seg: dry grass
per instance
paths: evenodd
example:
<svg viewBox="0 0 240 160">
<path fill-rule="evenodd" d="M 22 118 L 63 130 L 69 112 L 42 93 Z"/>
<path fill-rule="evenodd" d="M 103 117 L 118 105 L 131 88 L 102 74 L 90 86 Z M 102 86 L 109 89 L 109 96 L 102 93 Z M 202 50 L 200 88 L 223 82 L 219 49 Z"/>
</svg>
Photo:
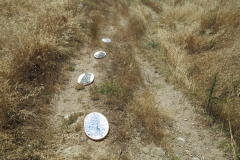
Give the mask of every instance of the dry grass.
<svg viewBox="0 0 240 160">
<path fill-rule="evenodd" d="M 78 122 L 75 127 L 74 130 L 75 128 L 75 132 L 77 132 L 81 130 L 83 126 L 82 123 Z"/>
<path fill-rule="evenodd" d="M 162 13 L 162 8 L 161 4 L 156 2 L 157 1 L 151 0 L 141 0 L 141 2 L 145 5 L 149 7 L 154 11 L 159 14 L 161 11 Z"/>
<path fill-rule="evenodd" d="M 39 159 L 45 154 L 40 154 L 40 151 L 44 150 L 43 146 L 45 146 L 48 138 L 52 138 L 50 135 L 50 130 L 45 130 L 48 128 L 47 117 L 51 110 L 49 106 L 52 95 L 57 88 L 57 84 L 63 83 L 63 79 L 60 77 L 64 63 L 69 59 L 76 44 L 80 45 L 85 37 L 84 26 L 87 26 L 82 7 L 78 1 L 52 1 L 28 1 L 24 0 L 20 2 L 15 0 L 4 0 L 0 2 L 1 12 L 0 20 L 1 24 L 0 35 L 0 77 L 1 81 L 0 112 L 0 118 L 1 134 L 7 138 L 0 140 L 1 145 L 0 150 L 0 157 L 10 159 Z"/>
<path fill-rule="evenodd" d="M 150 92 L 149 88 L 145 88 L 145 89 L 136 95 L 130 107 L 133 114 L 135 123 L 133 124 L 137 125 L 137 128 L 141 127 L 145 128 L 142 131 L 143 136 L 146 141 L 151 143 L 152 140 L 155 139 L 154 143 L 158 145 L 162 144 L 163 143 L 164 133 L 164 126 L 171 123 L 171 121 L 168 115 L 162 111 L 158 110 L 155 106 L 155 99 L 151 93 Z"/>
<path fill-rule="evenodd" d="M 141 47 L 141 51 L 152 63 L 155 67 L 156 71 L 165 76 L 168 82 L 172 82 L 183 89 L 196 105 L 201 106 L 212 117 L 215 122 L 218 120 L 224 125 L 225 132 L 229 134 L 229 121 L 230 119 L 233 140 L 240 146 L 240 127 L 239 89 L 240 76 L 239 45 L 240 39 L 236 36 L 240 34 L 239 17 L 240 2 L 236 1 L 227 1 L 219 0 L 209 1 L 170 0 L 158 2 L 162 8 L 161 15 L 158 15 L 143 7 L 146 6 L 152 8 L 143 2 L 144 6 L 141 3 L 133 2 L 132 15 L 137 15 L 145 25 L 144 37 L 138 47 Z M 240 154 L 235 144 L 235 155 Z"/>
<path fill-rule="evenodd" d="M 111 71 L 109 71 L 108 77 L 114 77 L 107 82 L 101 85 L 97 89 L 99 93 L 107 95 L 105 103 L 106 103 L 108 108 L 112 108 L 108 112 L 112 112 L 109 116 L 110 123 L 113 123 L 112 128 L 112 133 L 117 135 L 116 140 L 119 143 L 123 142 L 124 143 L 128 142 L 135 133 L 136 132 L 141 134 L 141 138 L 147 143 L 151 143 L 154 142 L 157 146 L 163 143 L 164 134 L 163 127 L 166 123 L 170 121 L 167 115 L 165 115 L 156 108 L 155 107 L 154 98 L 148 89 L 144 89 L 142 82 L 143 81 L 137 61 L 135 59 L 132 48 L 129 44 L 125 44 L 118 50 L 116 45 L 114 48 L 115 53 L 111 66 Z M 157 137 L 158 141 L 155 140 Z M 145 91 L 140 91 L 142 89 Z M 117 126 L 113 124 L 118 124 Z"/>
<path fill-rule="evenodd" d="M 70 115 L 69 116 L 69 117 L 63 120 L 62 127 L 64 129 L 69 129 L 70 126 L 77 121 L 78 117 L 82 116 L 84 114 L 81 112 L 76 112 L 78 113 L 74 113 Z M 75 130 L 77 130 L 79 124 L 77 123 L 75 127 Z"/>
<path fill-rule="evenodd" d="M 196 105 L 202 106 L 211 115 L 213 115 L 215 120 L 220 120 L 224 125 L 225 131 L 229 134 L 229 128 L 228 121 L 230 118 L 233 137 L 239 147 L 240 143 L 240 113 L 239 115 L 240 107 L 239 95 L 240 81 L 240 62 L 239 45 L 240 40 L 238 36 L 240 32 L 240 19 L 240 3 L 237 1 L 224 1 L 220 0 L 208 1 L 193 1 L 184 0 L 174 3 L 177 1 L 164 1 L 160 2 L 163 8 L 161 17 L 159 17 L 159 25 L 156 29 L 158 33 L 158 41 L 160 49 L 164 52 L 164 58 L 149 58 L 159 64 L 163 59 L 171 71 L 169 81 L 173 82 L 186 91 L 186 92 Z M 154 35 L 147 34 L 147 39 L 157 38 Z M 149 33 L 152 28 L 148 27 L 146 32 Z M 160 51 L 158 56 L 162 57 L 162 52 Z"/>
<path fill-rule="evenodd" d="M 100 98 L 99 92 L 98 91 L 97 86 L 92 86 L 94 87 L 90 87 L 89 91 L 90 93 L 91 99 L 96 101 L 97 100 L 101 99 Z"/>
<path fill-rule="evenodd" d="M 111 58 L 111 62 L 107 67 L 108 73 L 106 77 L 108 80 L 95 89 L 100 93 L 106 95 L 105 102 L 107 106 L 109 114 L 108 118 L 111 126 L 111 133 L 117 135 L 115 142 L 123 145 L 129 142 L 134 134 L 141 134 L 141 138 L 147 143 L 155 142 L 158 146 L 162 142 L 164 135 L 161 122 L 169 120 L 162 113 L 155 108 L 154 99 L 149 90 L 144 90 L 143 80 L 139 67 L 139 65 L 135 58 L 136 52 L 135 47 L 140 41 L 145 32 L 145 25 L 147 21 L 151 16 L 146 6 L 140 7 L 139 4 L 136 8 L 129 12 L 130 19 L 125 29 L 119 28 L 119 30 L 124 30 L 113 37 L 118 40 L 118 43 L 113 43 L 111 47 L 107 48 L 108 54 L 114 53 L 114 56 L 109 55 Z M 142 15 L 137 13 L 143 11 Z M 153 140 L 157 137 L 158 141 Z M 143 93 L 141 93 L 141 89 L 143 89 Z"/>
<path fill-rule="evenodd" d="M 136 38 L 137 38 L 137 39 L 142 37 L 144 35 L 145 31 L 145 25 L 141 19 L 137 16 L 132 16 L 129 21 L 129 33 L 131 37 Z"/>
<path fill-rule="evenodd" d="M 99 87 L 99 92 L 108 95 L 108 97 L 107 102 L 113 106 L 115 106 L 119 108 L 124 107 L 132 100 L 134 91 L 141 83 L 142 79 L 136 60 L 134 59 L 134 55 L 129 45 L 126 44 L 126 46 L 120 48 L 115 50 L 116 55 L 115 53 L 114 59 L 111 65 L 111 73 L 109 73 L 109 77 L 116 77 L 111 79 Z M 125 50 L 123 48 L 126 50 L 122 52 L 121 50 Z"/>
<path fill-rule="evenodd" d="M 90 24 L 90 34 L 91 32 L 90 36 L 94 42 L 94 40 L 98 40 L 99 34 L 99 27 L 101 24 L 101 20 L 102 22 L 101 17 L 97 16 L 93 16 L 92 18 L 92 22 Z"/>
<path fill-rule="evenodd" d="M 86 87 L 82 84 L 78 84 L 78 82 L 75 86 L 75 89 L 79 91 L 80 90 L 82 90 Z"/>
</svg>

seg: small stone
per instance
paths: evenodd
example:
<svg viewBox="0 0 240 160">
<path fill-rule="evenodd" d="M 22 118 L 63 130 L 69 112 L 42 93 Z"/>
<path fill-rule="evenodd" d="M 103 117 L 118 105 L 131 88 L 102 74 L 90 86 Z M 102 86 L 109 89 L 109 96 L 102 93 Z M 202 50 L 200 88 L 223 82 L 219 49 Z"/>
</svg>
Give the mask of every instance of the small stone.
<svg viewBox="0 0 240 160">
<path fill-rule="evenodd" d="M 198 158 L 194 157 L 193 160 L 201 160 Z"/>
<path fill-rule="evenodd" d="M 185 142 L 185 139 L 180 137 L 178 137 L 178 141 L 179 140 L 183 142 Z"/>
<path fill-rule="evenodd" d="M 149 147 L 144 147 L 142 150 L 143 153 L 148 154 L 150 151 Z"/>
<path fill-rule="evenodd" d="M 185 152 L 189 155 L 190 155 L 190 151 L 189 150 L 185 150 Z"/>
<path fill-rule="evenodd" d="M 184 119 L 184 121 L 187 121 L 187 119 Z"/>
</svg>

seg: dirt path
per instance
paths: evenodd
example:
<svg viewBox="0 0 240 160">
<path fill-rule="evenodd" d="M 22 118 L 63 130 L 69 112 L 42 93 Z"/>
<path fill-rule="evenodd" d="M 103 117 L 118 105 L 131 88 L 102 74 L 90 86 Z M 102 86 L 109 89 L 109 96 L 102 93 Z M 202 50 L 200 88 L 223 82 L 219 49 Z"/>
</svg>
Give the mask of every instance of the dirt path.
<svg viewBox="0 0 240 160">
<path fill-rule="evenodd" d="M 155 69 L 142 57 L 137 59 L 142 67 L 142 71 L 145 76 L 145 79 L 148 79 L 150 81 L 149 85 L 151 85 L 152 91 L 155 95 L 156 101 L 158 102 L 157 107 L 162 108 L 167 111 L 172 118 L 174 122 L 172 127 L 168 128 L 167 131 L 169 133 L 168 142 L 174 153 L 178 158 L 186 160 L 191 160 L 189 159 L 198 160 L 222 160 L 231 159 L 228 154 L 223 152 L 220 148 L 225 146 L 221 146 L 226 140 L 224 134 L 219 126 L 213 125 L 212 127 L 206 126 L 206 121 L 203 116 L 195 112 L 193 107 L 185 96 L 181 92 L 174 89 L 174 86 L 164 82 L 163 77 L 157 73 L 155 73 Z M 205 125 L 203 124 L 205 120 Z"/>
<path fill-rule="evenodd" d="M 153 144 L 145 144 L 141 141 L 140 132 L 127 140 L 118 141 L 118 135 L 116 130 L 122 129 L 121 122 L 115 122 L 114 116 L 109 114 L 113 114 L 113 112 L 109 109 L 105 103 L 104 96 L 97 101 L 92 100 L 89 90 L 92 85 L 99 85 L 104 82 L 105 75 L 107 70 L 102 70 L 101 66 L 110 62 L 111 57 L 115 54 L 108 52 L 108 48 L 112 46 L 101 43 L 101 38 L 106 37 L 113 37 L 119 28 L 124 28 L 126 21 L 118 16 L 114 8 L 110 8 L 113 12 L 108 14 L 105 18 L 103 15 L 103 22 L 100 27 L 100 40 L 99 41 L 101 47 L 87 46 L 76 54 L 81 56 L 71 60 L 74 65 L 75 63 L 75 71 L 69 71 L 69 81 L 64 90 L 57 95 L 56 96 L 53 103 L 55 107 L 55 112 L 52 123 L 55 129 L 55 134 L 58 139 L 55 148 L 55 154 L 58 159 L 68 159 L 66 160 L 75 159 L 87 159 L 91 160 L 108 159 L 112 160 L 119 159 L 125 160 L 128 159 L 150 159 L 157 160 L 166 159 L 165 153 L 160 147 Z M 86 115 L 91 112 L 100 112 L 108 119 L 110 127 L 110 131 L 108 135 L 104 140 L 96 142 L 88 139 L 83 130 L 83 122 Z M 93 83 L 82 90 L 78 91 L 75 88 L 78 76 L 85 72 L 90 72 L 95 75 L 95 79 Z M 108 54 L 104 59 L 95 59 L 93 56 L 94 52 L 98 51 L 103 50 Z M 77 120 L 69 125 L 65 125 L 70 121 L 68 117 L 76 115 Z M 111 43 L 114 43 L 120 45 L 125 42 L 114 41 L 113 38 Z M 117 18 L 119 20 L 117 24 L 114 23 Z M 91 13 L 95 15 L 100 13 Z M 122 116 L 121 114 L 115 116 Z"/>
<path fill-rule="evenodd" d="M 56 103 L 56 108 L 55 124 L 57 125 L 54 127 L 59 129 L 55 133 L 58 134 L 59 140 L 60 145 L 57 151 L 57 155 L 61 156 L 63 158 L 69 159 L 89 157 L 92 160 L 89 153 L 94 152 L 94 156 L 99 157 L 106 154 L 105 151 L 109 149 L 109 141 L 103 141 L 100 143 L 90 140 L 86 137 L 82 127 L 84 117 L 89 113 L 94 111 L 102 113 L 106 116 L 108 115 L 103 106 L 103 101 L 93 101 L 90 96 L 89 89 L 90 86 L 85 87 L 83 90 L 78 91 L 74 88 L 77 83 L 77 79 L 80 74 L 87 72 L 93 73 L 95 77 L 94 84 L 98 84 L 101 80 L 103 75 L 95 66 L 98 64 L 97 60 L 93 58 L 93 50 L 85 50 L 86 53 L 78 59 L 74 59 L 73 62 L 75 65 L 75 70 L 70 73 L 71 76 L 65 90 L 64 90 L 57 96 Z M 70 115 L 78 114 L 77 121 L 72 124 L 66 128 L 63 125 L 64 118 L 66 122 Z M 108 60 L 107 56 L 104 60 L 103 58 L 102 61 L 106 61 Z"/>
<path fill-rule="evenodd" d="M 95 76 L 94 85 L 100 85 L 104 80 L 105 71 L 99 69 L 99 62 L 108 64 L 113 53 L 108 53 L 107 47 L 105 47 L 103 43 L 102 47 L 86 46 L 81 50 L 76 58 L 72 60 L 75 70 L 70 72 L 69 82 L 61 92 L 55 96 L 53 103 L 55 107 L 55 112 L 52 123 L 55 129 L 55 134 L 58 140 L 55 149 L 55 153 L 58 159 L 90 159 L 94 160 L 105 159 L 150 159 L 155 160 L 167 159 L 164 151 L 160 147 L 153 144 L 144 144 L 141 140 L 140 134 L 137 134 L 128 141 L 123 143 L 119 143 L 115 142 L 117 135 L 112 134 L 111 128 L 119 128 L 109 118 L 110 128 L 109 134 L 104 140 L 97 142 L 91 140 L 87 138 L 83 130 L 83 122 L 84 118 L 88 113 L 96 111 L 102 113 L 108 118 L 111 113 L 106 106 L 102 97 L 97 101 L 92 100 L 89 90 L 91 86 L 86 86 L 83 90 L 77 91 L 75 87 L 79 75 L 85 72 L 92 72 Z M 173 86 L 165 83 L 162 77 L 154 71 L 153 67 L 143 58 L 136 56 L 142 69 L 142 72 L 148 85 L 150 85 L 153 93 L 155 93 L 158 109 L 162 107 L 169 112 L 174 121 L 173 127 L 166 127 L 168 134 L 168 143 L 174 154 L 180 159 L 187 160 L 214 159 L 219 160 L 230 159 L 217 147 L 224 139 L 221 131 L 212 129 L 207 127 L 202 124 L 201 115 L 194 112 L 194 109 L 189 102 L 180 91 L 175 90 Z M 118 27 L 123 27 L 127 20 L 121 19 L 114 10 L 113 6 L 109 6 L 108 10 L 109 12 L 108 16 L 103 17 L 103 23 L 100 29 L 100 37 L 113 37 L 118 31 Z M 104 59 L 93 59 L 94 51 L 103 50 L 108 54 Z M 71 115 L 77 115 L 77 120 L 70 125 L 66 125 Z M 110 43 L 124 43 L 115 40 Z M 117 18 L 119 23 L 114 23 Z"/>
</svg>

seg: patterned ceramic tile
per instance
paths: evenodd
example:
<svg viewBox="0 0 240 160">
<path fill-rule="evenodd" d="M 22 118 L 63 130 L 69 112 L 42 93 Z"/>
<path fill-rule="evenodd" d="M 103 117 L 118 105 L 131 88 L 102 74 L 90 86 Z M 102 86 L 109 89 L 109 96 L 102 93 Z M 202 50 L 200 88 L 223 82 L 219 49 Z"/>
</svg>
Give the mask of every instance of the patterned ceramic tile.
<svg viewBox="0 0 240 160">
<path fill-rule="evenodd" d="M 84 122 L 84 128 L 86 135 L 90 138 L 94 140 L 100 140 L 106 137 L 109 131 L 109 125 L 107 120 L 105 116 L 100 113 L 96 112 L 92 112 L 85 117 Z"/>
<path fill-rule="evenodd" d="M 108 38 L 102 38 L 102 42 L 106 43 L 110 43 L 112 41 Z"/>
<path fill-rule="evenodd" d="M 98 51 L 94 53 L 94 57 L 98 59 L 102 58 L 106 56 L 106 53 L 103 51 Z"/>
<path fill-rule="evenodd" d="M 92 83 L 94 79 L 94 75 L 91 73 L 83 73 L 85 74 L 81 74 L 78 78 L 78 83 L 80 84 L 87 85 Z"/>
</svg>

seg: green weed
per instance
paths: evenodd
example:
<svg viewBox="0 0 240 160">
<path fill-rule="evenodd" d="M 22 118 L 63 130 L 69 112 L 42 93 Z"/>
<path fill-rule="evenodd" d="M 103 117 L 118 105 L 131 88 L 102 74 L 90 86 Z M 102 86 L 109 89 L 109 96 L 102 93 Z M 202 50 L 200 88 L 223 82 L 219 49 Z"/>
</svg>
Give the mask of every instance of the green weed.
<svg viewBox="0 0 240 160">
<path fill-rule="evenodd" d="M 148 46 L 152 48 L 153 49 L 159 48 L 158 47 L 158 43 L 153 41 L 152 41 L 148 43 Z"/>
<path fill-rule="evenodd" d="M 75 67 L 73 66 L 69 66 L 68 69 L 68 71 L 74 71 L 75 69 Z"/>
<path fill-rule="evenodd" d="M 111 96 L 118 95 L 121 91 L 122 90 L 120 82 L 118 80 L 114 80 L 110 82 L 107 82 L 101 85 L 98 90 L 99 90 L 99 93 L 104 94 L 108 94 L 106 95 Z"/>
</svg>

